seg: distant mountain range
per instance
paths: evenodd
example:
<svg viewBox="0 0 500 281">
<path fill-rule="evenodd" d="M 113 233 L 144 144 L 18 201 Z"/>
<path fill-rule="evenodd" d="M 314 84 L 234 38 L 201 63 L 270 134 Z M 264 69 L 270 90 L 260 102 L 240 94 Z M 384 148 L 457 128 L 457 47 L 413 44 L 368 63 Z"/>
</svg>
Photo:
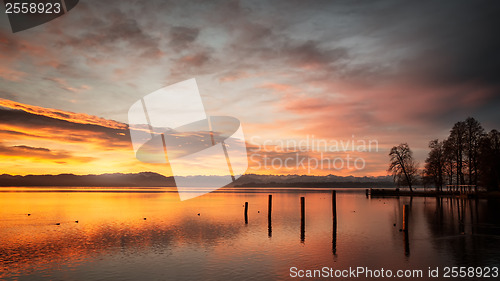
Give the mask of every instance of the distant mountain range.
<svg viewBox="0 0 500 281">
<path fill-rule="evenodd" d="M 90 175 L 58 174 L 60 175 L 37 175 L 15 176 L 4 174 L 0 176 L 0 186 L 66 186 L 89 187 L 165 187 L 176 186 L 173 178 L 150 172 L 143 172 L 141 173 L 135 173 L 126 174 L 118 173 L 112 174 Z"/>
<path fill-rule="evenodd" d="M 85 187 L 175 187 L 175 182 L 173 177 L 168 177 L 151 172 L 125 174 L 119 173 L 112 174 L 90 175 L 58 174 L 60 175 L 37 175 L 15 176 L 6 174 L 0 175 L 0 186 L 45 186 L 60 187 L 64 186 Z M 237 187 L 343 187 L 392 187 L 394 184 L 390 176 L 369 177 L 339 176 L 332 175 L 324 176 L 296 175 L 266 175 L 246 174 L 241 177 L 230 186 Z M 201 186 L 209 179 L 218 176 L 195 176 L 196 185 Z"/>
<path fill-rule="evenodd" d="M 235 187 L 312 187 L 330 187 L 340 188 L 363 187 L 394 187 L 395 185 L 391 176 L 366 177 L 342 176 L 331 175 L 325 176 L 297 175 L 262 175 L 248 174 L 239 178 L 234 184 Z"/>
</svg>

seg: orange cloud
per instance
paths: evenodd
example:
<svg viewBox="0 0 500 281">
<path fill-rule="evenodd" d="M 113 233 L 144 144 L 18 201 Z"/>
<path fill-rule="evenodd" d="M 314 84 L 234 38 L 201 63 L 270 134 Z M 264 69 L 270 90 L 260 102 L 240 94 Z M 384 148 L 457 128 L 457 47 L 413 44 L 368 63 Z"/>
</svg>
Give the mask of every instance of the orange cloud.
<svg viewBox="0 0 500 281">
<path fill-rule="evenodd" d="M 21 110 L 25 112 L 48 117 L 60 120 L 81 124 L 86 124 L 97 125 L 109 128 L 118 129 L 127 129 L 127 125 L 122 123 L 82 113 L 76 113 L 53 109 L 46 108 L 24 104 L 0 98 L 0 106 L 12 109 Z"/>
<path fill-rule="evenodd" d="M 30 159 L 34 159 L 39 160 L 43 159 L 54 160 L 58 160 L 59 163 L 64 160 L 68 161 L 86 163 L 95 159 L 92 157 L 75 157 L 70 153 L 66 151 L 62 150 L 54 151 L 50 149 L 41 147 L 34 147 L 23 145 L 19 145 L 8 147 L 0 144 L 0 157 L 5 158 L 12 160 L 13 158 Z"/>
</svg>

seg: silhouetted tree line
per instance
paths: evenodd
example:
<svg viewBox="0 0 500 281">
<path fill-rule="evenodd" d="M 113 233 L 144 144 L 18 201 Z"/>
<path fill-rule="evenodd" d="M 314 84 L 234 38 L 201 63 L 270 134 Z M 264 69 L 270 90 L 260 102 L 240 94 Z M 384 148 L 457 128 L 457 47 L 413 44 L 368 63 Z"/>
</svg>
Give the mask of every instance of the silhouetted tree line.
<svg viewBox="0 0 500 281">
<path fill-rule="evenodd" d="M 424 184 L 433 184 L 437 191 L 441 191 L 444 185 L 468 185 L 481 186 L 485 187 L 489 190 L 500 190 L 500 133 L 496 130 L 492 130 L 488 134 L 476 119 L 469 117 L 465 121 L 457 122 L 450 131 L 450 135 L 445 139 L 441 141 L 437 139 L 430 141 L 429 145 L 430 151 L 425 163 L 423 174 L 423 178 Z"/>
</svg>

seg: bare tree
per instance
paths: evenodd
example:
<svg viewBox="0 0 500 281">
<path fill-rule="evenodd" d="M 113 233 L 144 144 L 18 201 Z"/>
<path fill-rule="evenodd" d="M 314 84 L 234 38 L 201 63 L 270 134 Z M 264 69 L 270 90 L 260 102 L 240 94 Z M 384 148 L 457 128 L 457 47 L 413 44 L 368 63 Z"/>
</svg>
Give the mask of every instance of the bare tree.
<svg viewBox="0 0 500 281">
<path fill-rule="evenodd" d="M 479 122 L 475 119 L 471 117 L 468 117 L 465 122 L 466 130 L 466 140 L 465 155 L 468 161 L 468 179 L 469 185 L 475 185 L 477 192 L 478 174 L 479 156 L 480 145 L 481 141 L 485 134 L 483 128 Z"/>
<path fill-rule="evenodd" d="M 480 158 L 479 164 L 480 174 L 480 183 L 484 186 L 491 191 L 500 190 L 500 132 L 496 130 L 491 130 L 482 140 L 480 148 L 479 158 Z"/>
<path fill-rule="evenodd" d="M 465 122 L 457 122 L 455 124 L 450 132 L 450 136 L 444 141 L 445 149 L 452 161 L 453 166 L 455 167 L 456 185 L 461 185 L 465 183 L 463 171 L 464 165 L 464 155 L 466 144 L 466 127 Z"/>
<path fill-rule="evenodd" d="M 436 188 L 436 191 L 441 191 L 444 183 L 444 176 L 445 160 L 446 162 L 444 147 L 443 142 L 438 141 L 438 139 L 430 141 L 429 146 L 430 150 L 428 157 L 425 162 L 424 177 L 432 181 Z"/>
<path fill-rule="evenodd" d="M 415 182 L 417 177 L 418 168 L 416 163 L 413 157 L 413 154 L 407 143 L 403 143 L 393 147 L 389 153 L 390 159 L 390 163 L 388 171 L 392 173 L 395 182 L 399 185 L 407 185 L 412 193 L 413 191 L 412 186 Z"/>
</svg>

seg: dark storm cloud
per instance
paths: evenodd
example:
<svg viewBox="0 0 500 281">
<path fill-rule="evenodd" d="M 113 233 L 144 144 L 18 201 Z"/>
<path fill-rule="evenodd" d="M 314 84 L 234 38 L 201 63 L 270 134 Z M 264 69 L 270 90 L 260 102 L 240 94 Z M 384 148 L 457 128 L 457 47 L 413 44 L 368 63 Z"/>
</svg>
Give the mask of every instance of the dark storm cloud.
<svg viewBox="0 0 500 281">
<path fill-rule="evenodd" d="M 255 68 L 264 68 L 269 59 L 283 63 L 284 70 L 287 62 L 295 63 L 305 59 L 310 63 L 326 65 L 340 56 L 346 60 L 332 68 L 325 68 L 322 73 L 313 73 L 315 78 L 334 75 L 348 81 L 385 79 L 389 77 L 410 76 L 422 83 L 441 84 L 471 82 L 496 85 L 498 81 L 500 37 L 496 35 L 496 27 L 500 25 L 500 3 L 488 1 L 421 1 L 403 2 L 391 0 L 375 1 L 307 1 L 248 1 L 180 2 L 150 1 L 146 4 L 137 2 L 106 1 L 106 5 L 96 1 L 88 1 L 78 6 L 79 12 L 72 15 L 75 26 L 86 26 L 75 32 L 67 32 L 57 24 L 46 25 L 51 32 L 68 33 L 60 37 L 58 46 L 73 46 L 83 50 L 96 50 L 85 55 L 92 57 L 94 53 L 117 53 L 154 58 L 168 52 L 168 61 L 178 61 L 188 52 L 197 57 L 193 62 L 194 67 L 211 61 L 211 72 L 239 72 L 236 67 L 246 67 L 249 61 Z M 216 41 L 225 36 L 227 41 L 216 49 L 208 49 L 207 39 Z M 215 37 L 199 39 L 209 29 L 215 29 Z M 363 49 L 368 60 L 360 60 L 354 49 Z M 339 42 L 350 39 L 354 42 L 349 46 L 337 46 Z M 185 68 L 185 77 L 199 72 L 191 68 Z M 371 45 L 359 40 L 360 36 L 376 41 Z M 214 56 L 224 57 L 227 62 L 205 59 Z M 384 64 L 397 65 L 397 73 Z M 392 55 L 405 49 L 403 56 Z M 183 54 L 176 54 L 170 50 L 182 50 Z"/>
<path fill-rule="evenodd" d="M 386 13 L 375 14 L 366 22 L 370 24 L 378 23 L 378 30 L 383 33 L 384 29 L 388 29 L 388 46 L 414 48 L 417 52 L 414 57 L 402 60 L 401 66 L 409 70 L 409 74 L 420 76 L 430 83 L 445 84 L 460 84 L 469 82 L 494 86 L 499 86 L 498 72 L 500 74 L 500 38 L 497 34 L 500 23 L 500 1 L 419 1 L 417 2 L 410 2 L 403 6 L 394 5 L 395 9 L 388 8 Z M 394 26 L 397 31 L 389 32 Z"/>
<path fill-rule="evenodd" d="M 69 121 L 57 119 L 46 116 L 34 114 L 19 110 L 4 109 L 0 108 L 0 125 L 6 125 L 10 128 L 16 128 L 9 130 L 0 130 L 1 133 L 6 133 L 10 135 L 21 135 L 25 137 L 29 137 L 55 139 L 59 139 L 71 142 L 84 142 L 92 140 L 110 147 L 130 147 L 130 137 L 127 129 L 115 129 L 97 125 L 76 123 Z M 40 131 L 49 131 L 51 135 L 40 134 Z"/>
<path fill-rule="evenodd" d="M 170 33 L 170 44 L 173 48 L 178 49 L 183 49 L 187 47 L 192 43 L 195 41 L 199 34 L 199 29 L 182 26 L 176 26 L 171 28 Z"/>
<path fill-rule="evenodd" d="M 258 2 L 232 1 L 226 4 L 214 5 L 209 18 L 211 22 L 228 31 L 231 36 L 231 46 L 237 55 L 255 57 L 258 52 L 264 59 L 273 56 L 275 59 L 296 62 L 302 59 L 312 62 L 325 64 L 339 57 L 348 58 L 352 50 L 345 48 L 334 47 L 330 49 L 317 45 L 325 45 L 325 40 L 331 39 L 333 45 L 348 38 L 366 37 L 376 41 L 375 46 L 366 45 L 367 53 L 371 47 L 373 63 L 343 64 L 344 69 L 325 69 L 329 71 L 338 70 L 347 80 L 366 80 L 368 76 L 375 79 L 403 76 L 411 76 L 422 83 L 445 85 L 470 82 L 497 85 L 500 81 L 497 77 L 500 69 L 500 36 L 496 35 L 500 20 L 500 3 L 489 1 L 423 1 L 403 2 L 390 0 L 361 2 L 347 1 L 316 1 L 305 4 L 301 1 L 286 1 Z M 312 21 L 309 34 L 300 29 L 294 30 L 294 27 L 307 21 Z M 397 73 L 383 66 L 384 63 L 398 65 Z M 380 55 L 387 58 L 388 62 L 381 62 L 375 59 Z M 406 49 L 404 56 L 391 55 Z M 364 42 L 360 41 L 356 47 L 363 48 Z M 316 20 L 325 17 L 324 21 Z"/>
<path fill-rule="evenodd" d="M 99 21 L 102 23 L 94 29 L 84 29 L 86 31 L 76 37 L 69 36 L 71 39 L 65 42 L 63 40 L 63 44 L 75 45 L 81 48 L 97 49 L 103 52 L 115 52 L 124 48 L 134 50 L 140 54 L 156 54 L 160 52 L 157 38 L 154 38 L 150 35 L 138 24 L 137 20 L 128 17 L 124 14 L 118 11 L 115 11 L 108 15 L 108 20 Z"/>
<path fill-rule="evenodd" d="M 364 27 L 373 27 L 364 29 L 373 37 L 380 39 L 387 49 L 387 53 L 408 50 L 407 56 L 395 57 L 397 72 L 387 72 L 382 69 L 376 73 L 369 69 L 376 69 L 376 65 L 365 65 L 367 69 L 359 69 L 355 72 L 351 72 L 351 77 L 369 77 L 397 84 L 400 79 L 410 87 L 421 88 L 421 96 L 436 95 L 431 99 L 427 98 L 429 107 L 434 109 L 421 112 L 413 118 L 431 123 L 449 126 L 458 120 L 470 116 L 475 116 L 481 120 L 485 120 L 489 126 L 498 126 L 498 122 L 488 122 L 500 118 L 496 110 L 500 105 L 500 80 L 498 76 L 500 72 L 500 38 L 497 34 L 500 23 L 500 3 L 495 1 L 428 1 L 408 2 L 403 4 L 390 1 L 380 1 L 374 6 L 368 6 L 359 10 L 359 19 Z M 400 95 L 407 95 L 406 90 Z"/>
</svg>

